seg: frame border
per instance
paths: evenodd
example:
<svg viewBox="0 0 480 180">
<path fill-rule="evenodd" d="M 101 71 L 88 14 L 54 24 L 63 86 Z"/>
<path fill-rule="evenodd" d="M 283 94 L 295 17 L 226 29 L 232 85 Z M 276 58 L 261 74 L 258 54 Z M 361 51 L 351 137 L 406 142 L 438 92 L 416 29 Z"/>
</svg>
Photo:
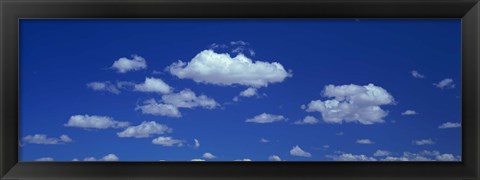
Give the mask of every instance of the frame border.
<svg viewBox="0 0 480 180">
<path fill-rule="evenodd" d="M 115 179 L 236 179 L 301 179 L 305 180 L 324 179 L 436 179 L 441 180 L 468 179 L 475 180 L 480 178 L 479 166 L 480 162 L 480 106 L 480 85 L 479 80 L 480 62 L 480 0 L 298 0 L 204 0 L 200 1 L 190 0 L 63 0 L 0 0 L 0 59 L 0 179 Z M 462 162 L 305 162 L 286 162 L 282 163 L 264 162 L 169 162 L 165 163 L 145 162 L 83 162 L 79 163 L 57 162 L 18 162 L 18 34 L 18 22 L 19 18 L 462 18 Z"/>
</svg>

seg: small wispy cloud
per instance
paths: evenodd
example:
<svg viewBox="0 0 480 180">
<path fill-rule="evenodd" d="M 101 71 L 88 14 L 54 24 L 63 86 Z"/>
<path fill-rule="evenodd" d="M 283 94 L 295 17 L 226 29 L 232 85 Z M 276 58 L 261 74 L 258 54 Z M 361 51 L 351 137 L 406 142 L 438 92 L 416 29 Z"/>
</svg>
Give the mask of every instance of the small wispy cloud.
<svg viewBox="0 0 480 180">
<path fill-rule="evenodd" d="M 127 127 L 124 131 L 117 133 L 118 137 L 126 138 L 127 137 L 142 138 L 146 138 L 151 136 L 152 135 L 169 133 L 172 132 L 172 129 L 165 125 L 161 124 L 159 124 L 153 121 L 147 122 L 148 121 L 143 121 L 140 125 Z"/>
<path fill-rule="evenodd" d="M 206 159 L 213 159 L 217 157 L 211 153 L 207 152 L 203 154 L 202 157 Z"/>
<path fill-rule="evenodd" d="M 277 155 L 272 155 L 270 156 L 269 156 L 268 160 L 271 161 L 282 161 L 282 159 Z"/>
<path fill-rule="evenodd" d="M 117 86 L 109 81 L 105 81 L 103 82 L 93 82 L 87 83 L 87 87 L 95 91 L 104 91 L 109 92 L 115 94 L 120 94 L 121 92 L 117 87 Z"/>
<path fill-rule="evenodd" d="M 115 120 L 111 117 L 106 116 L 88 115 L 72 115 L 69 120 L 64 126 L 69 127 L 85 128 L 87 129 L 91 128 L 96 129 L 119 128 L 127 127 L 129 124 L 129 122 L 123 121 L 117 121 Z"/>
<path fill-rule="evenodd" d="M 358 144 L 375 144 L 375 142 L 374 142 L 369 139 L 360 139 L 355 142 Z"/>
<path fill-rule="evenodd" d="M 136 55 L 132 55 L 132 59 L 129 59 L 125 57 L 123 57 L 114 62 L 112 66 L 110 66 L 118 72 L 116 73 L 125 73 L 129 71 L 135 71 L 147 68 L 147 65 L 145 60 L 143 57 Z"/>
<path fill-rule="evenodd" d="M 293 147 L 290 151 L 290 155 L 294 156 L 307 157 L 311 157 L 312 155 L 311 153 L 307 152 L 302 149 L 297 145 Z"/>
<path fill-rule="evenodd" d="M 264 113 L 263 113 L 251 118 L 248 119 L 244 122 L 259 123 L 270 123 L 282 121 L 284 121 L 287 119 L 284 116 L 280 115 L 276 115 Z"/>
<path fill-rule="evenodd" d="M 185 140 L 175 139 L 171 137 L 167 137 L 161 136 L 160 137 L 153 139 L 152 142 L 154 144 L 163 146 L 168 147 L 176 146 L 179 147 L 183 146 Z"/>
<path fill-rule="evenodd" d="M 200 143 L 198 139 L 194 139 L 194 148 L 199 148 L 200 147 Z"/>
<path fill-rule="evenodd" d="M 34 160 L 36 161 L 54 161 L 54 158 L 50 157 L 42 157 L 40 158 Z"/>
<path fill-rule="evenodd" d="M 462 126 L 460 125 L 462 124 L 458 123 L 447 122 L 442 124 L 437 128 L 444 129 L 455 128 L 459 128 Z"/>
<path fill-rule="evenodd" d="M 414 70 L 412 72 L 411 70 L 411 75 L 415 78 L 425 78 L 425 76 L 424 75 L 419 73 L 418 71 Z"/>
<path fill-rule="evenodd" d="M 415 115 L 418 113 L 416 111 L 412 110 L 407 110 L 403 112 L 402 111 L 401 115 Z"/>
<path fill-rule="evenodd" d="M 316 124 L 320 121 L 318 119 L 312 116 L 306 116 L 303 120 L 299 120 L 294 122 L 294 124 L 300 125 L 311 124 Z"/>
<path fill-rule="evenodd" d="M 98 159 L 94 157 L 87 157 L 82 160 L 85 161 L 119 161 L 119 158 L 114 154 L 109 154 L 102 157 L 103 158 Z"/>
<path fill-rule="evenodd" d="M 436 143 L 431 139 L 423 139 L 421 140 L 416 140 L 412 141 L 413 144 L 418 145 L 432 145 Z"/>
<path fill-rule="evenodd" d="M 259 142 L 264 143 L 266 143 L 270 142 L 270 141 L 264 138 L 261 138 L 259 141 Z"/>
<path fill-rule="evenodd" d="M 134 88 L 135 91 L 144 92 L 151 92 L 165 94 L 169 93 L 174 89 L 171 87 L 161 79 L 157 78 L 150 77 L 146 77 L 144 83 L 135 85 Z"/>
<path fill-rule="evenodd" d="M 384 150 L 377 150 L 374 154 L 375 157 L 379 157 L 392 155 L 391 154 L 391 152 Z"/>
<path fill-rule="evenodd" d="M 33 144 L 45 144 L 49 145 L 58 144 L 62 144 L 69 143 L 73 141 L 69 136 L 64 134 L 57 138 L 51 137 L 46 136 L 48 135 L 42 134 L 36 134 L 34 135 L 28 135 L 22 138 L 22 139 L 24 143 Z"/>
<path fill-rule="evenodd" d="M 434 84 L 437 88 L 444 89 L 451 89 L 455 87 L 455 85 L 453 79 L 447 78 L 445 79 L 444 79 L 437 83 L 434 83 Z"/>
</svg>

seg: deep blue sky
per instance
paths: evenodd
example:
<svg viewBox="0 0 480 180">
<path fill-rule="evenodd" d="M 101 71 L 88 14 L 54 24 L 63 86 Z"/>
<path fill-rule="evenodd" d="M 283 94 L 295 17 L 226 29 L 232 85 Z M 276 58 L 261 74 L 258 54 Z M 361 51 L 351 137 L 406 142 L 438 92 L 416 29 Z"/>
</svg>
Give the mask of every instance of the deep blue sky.
<svg viewBox="0 0 480 180">
<path fill-rule="evenodd" d="M 332 160 L 345 154 L 360 155 L 382 159 L 372 155 L 378 150 L 390 151 L 392 157 L 402 157 L 406 151 L 420 156 L 424 150 L 461 156 L 461 128 L 438 128 L 445 122 L 461 123 L 461 75 L 461 23 L 459 19 L 401 20 L 367 20 L 344 19 L 339 20 L 20 20 L 20 138 L 37 134 L 44 134 L 51 138 L 57 138 L 64 133 L 74 141 L 63 144 L 36 144 L 25 142 L 21 139 L 20 159 L 25 162 L 48 156 L 59 161 L 69 161 L 75 158 L 82 160 L 87 157 L 101 158 L 108 154 L 114 154 L 122 161 L 142 161 L 206 159 L 201 156 L 207 152 L 214 154 L 217 160 L 226 161 L 246 158 L 258 161 L 266 161 L 272 155 L 278 155 L 282 160 L 317 161 Z M 181 79 L 166 71 L 166 67 L 179 60 L 188 62 L 200 52 L 209 49 L 212 43 L 228 45 L 228 47 L 212 49 L 217 53 L 228 53 L 233 57 L 231 42 L 239 40 L 250 43 L 244 47 L 253 50 L 256 55 L 244 54 L 255 61 L 277 62 L 294 75 L 281 81 L 258 89 L 259 97 L 242 97 L 237 103 L 231 100 L 249 86 L 240 85 L 222 86 L 195 82 L 191 79 Z M 299 107 L 314 100 L 329 100 L 321 94 L 326 85 L 353 85 L 364 86 L 371 83 L 384 89 L 395 99 L 394 103 L 379 106 L 389 114 L 383 118 L 384 122 L 366 125 L 357 122 L 325 123 L 320 112 L 307 112 Z M 162 95 L 122 89 L 120 95 L 102 91 L 95 91 L 87 87 L 87 82 L 127 81 L 139 84 L 144 81 L 146 76 L 162 80 L 174 89 L 174 94 L 188 87 L 198 95 L 204 94 L 221 105 L 215 109 L 195 108 L 181 108 L 181 118 L 144 114 L 134 108 L 151 98 L 160 100 Z M 144 121 L 154 121 L 172 128 L 174 132 L 143 138 L 121 138 L 116 135 L 125 128 L 92 129 L 64 126 L 72 115 L 86 115 L 110 116 L 118 121 L 128 121 L 133 127 Z M 123 57 L 131 58 L 135 54 L 145 58 L 148 68 L 119 74 L 111 67 L 114 62 Z M 262 113 L 285 116 L 288 120 L 265 124 L 249 123 L 244 121 Z M 152 140 L 159 136 L 167 136 L 184 141 L 184 147 L 168 147 L 152 144 Z M 307 115 L 317 117 L 318 124 L 297 125 L 293 123 Z M 310 153 L 311 157 L 292 156 L 289 150 L 298 145 L 303 150 Z M 453 80 L 455 88 L 439 88 L 434 84 L 448 78 Z M 431 139 L 435 144 L 417 146 L 413 141 Z M 355 143 L 361 139 L 369 139 L 375 143 L 367 145 Z M 417 79 L 410 73 L 415 70 L 426 77 Z M 415 115 L 401 115 L 407 110 L 416 111 Z M 197 149 L 192 146 L 197 138 L 201 145 Z M 268 143 L 259 142 L 260 138 L 268 139 Z"/>
</svg>

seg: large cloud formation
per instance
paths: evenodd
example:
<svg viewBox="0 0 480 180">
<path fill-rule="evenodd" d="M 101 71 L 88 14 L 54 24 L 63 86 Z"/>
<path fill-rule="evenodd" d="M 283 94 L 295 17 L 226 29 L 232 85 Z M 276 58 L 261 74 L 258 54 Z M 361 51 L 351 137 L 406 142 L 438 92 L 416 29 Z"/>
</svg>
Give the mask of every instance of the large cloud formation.
<svg viewBox="0 0 480 180">
<path fill-rule="evenodd" d="M 336 123 L 340 124 L 344 122 L 356 122 L 367 125 L 371 124 L 384 122 L 383 118 L 389 114 L 379 106 L 384 105 L 393 104 L 394 100 L 393 96 L 389 94 L 386 90 L 381 87 L 370 84 L 362 86 L 351 84 L 349 85 L 342 85 L 338 86 L 332 85 L 327 85 L 322 93 L 324 97 L 334 98 L 332 99 L 323 101 L 321 100 L 316 100 L 312 101 L 306 106 L 302 106 L 308 112 L 320 112 L 324 121 L 328 123 Z"/>
<path fill-rule="evenodd" d="M 239 54 L 233 58 L 227 53 L 220 54 L 216 53 L 212 50 L 204 50 L 196 55 L 191 61 L 187 63 L 182 61 L 179 61 L 168 66 L 167 69 L 171 74 L 176 76 L 181 79 L 191 79 L 198 83 L 202 83 L 220 85 L 235 85 L 235 84 L 254 87 L 266 87 L 268 84 L 282 82 L 286 78 L 292 76 L 292 73 L 286 71 L 282 64 L 275 62 L 254 61 L 250 59 L 242 54 Z"/>
</svg>

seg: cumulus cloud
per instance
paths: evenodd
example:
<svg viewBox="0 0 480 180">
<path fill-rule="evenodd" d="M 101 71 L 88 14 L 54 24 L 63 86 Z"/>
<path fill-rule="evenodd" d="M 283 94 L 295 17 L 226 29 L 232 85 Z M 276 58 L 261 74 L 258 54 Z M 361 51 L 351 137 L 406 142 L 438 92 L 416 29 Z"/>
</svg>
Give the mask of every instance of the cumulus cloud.
<svg viewBox="0 0 480 180">
<path fill-rule="evenodd" d="M 200 143 L 198 139 L 194 139 L 194 144 L 195 142 L 194 146 L 195 148 L 199 148 L 200 147 Z"/>
<path fill-rule="evenodd" d="M 311 101 L 308 105 L 302 107 L 308 112 L 320 112 L 324 121 L 328 123 L 336 123 L 340 124 L 344 122 L 356 122 L 367 125 L 384 122 L 383 118 L 387 116 L 388 112 L 384 110 L 379 106 L 393 104 L 394 100 L 393 96 L 389 94 L 386 90 L 381 87 L 370 84 L 362 86 L 351 84 L 349 85 L 342 85 L 338 86 L 330 85 L 325 86 L 322 96 L 334 98 L 326 101 L 318 100 Z"/>
<path fill-rule="evenodd" d="M 282 161 L 282 159 L 277 155 L 272 155 L 271 156 L 270 155 L 268 159 L 270 160 L 268 161 Z"/>
<path fill-rule="evenodd" d="M 299 125 L 310 124 L 317 124 L 319 122 L 318 119 L 312 116 L 306 116 L 303 120 L 299 120 L 293 123 Z"/>
<path fill-rule="evenodd" d="M 119 161 L 119 158 L 114 154 L 109 154 L 99 159 L 97 159 L 94 157 L 88 157 L 84 158 L 84 161 Z"/>
<path fill-rule="evenodd" d="M 67 135 L 62 135 L 58 138 L 56 138 L 48 137 L 47 135 L 43 134 L 37 134 L 33 135 L 28 135 L 22 138 L 24 143 L 35 144 L 63 144 L 67 143 L 72 142 L 72 139 Z"/>
<path fill-rule="evenodd" d="M 295 156 L 306 157 L 310 157 L 312 156 L 311 153 L 307 152 L 302 149 L 297 145 L 293 147 L 290 151 L 290 155 Z"/>
<path fill-rule="evenodd" d="M 128 127 L 123 131 L 116 134 L 120 137 L 127 137 L 142 138 L 146 138 L 156 134 L 163 134 L 172 132 L 172 129 L 165 125 L 156 123 L 157 122 L 151 121 L 149 122 L 145 121 L 140 124 L 141 125 Z"/>
<path fill-rule="evenodd" d="M 120 94 L 121 91 L 118 89 L 116 85 L 108 81 L 104 81 L 106 82 L 93 82 L 87 83 L 87 87 L 95 91 L 106 91 L 115 94 Z"/>
<path fill-rule="evenodd" d="M 271 123 L 280 121 L 284 121 L 287 119 L 284 116 L 280 115 L 266 114 L 268 113 L 263 113 L 261 114 L 256 116 L 252 118 L 247 119 L 246 122 L 257 123 Z"/>
<path fill-rule="evenodd" d="M 177 117 L 181 117 L 181 114 L 179 110 L 176 106 L 170 104 L 166 104 L 159 102 L 158 102 L 154 99 L 150 99 L 143 102 L 143 105 L 139 106 L 136 107 L 135 110 L 141 110 L 143 114 L 148 114 L 160 116 Z"/>
<path fill-rule="evenodd" d="M 217 157 L 211 153 L 207 152 L 203 154 L 202 157 L 206 159 L 213 159 Z"/>
<path fill-rule="evenodd" d="M 272 83 L 278 83 L 284 81 L 285 78 L 292 76 L 291 72 L 287 72 L 281 64 L 277 62 L 254 61 L 250 59 L 242 54 L 239 54 L 232 58 L 228 53 L 220 54 L 216 53 L 212 50 L 204 50 L 196 55 L 191 61 L 187 63 L 182 61 L 179 61 L 168 66 L 167 69 L 171 74 L 181 79 L 191 79 L 198 83 L 202 83 L 220 85 L 235 85 L 235 84 L 253 87 L 265 87 Z"/>
<path fill-rule="evenodd" d="M 129 71 L 135 71 L 147 68 L 147 65 L 145 60 L 143 57 L 136 55 L 132 55 L 132 59 L 129 59 L 125 57 L 123 57 L 114 62 L 111 68 L 115 69 L 117 72 L 118 73 L 125 73 Z"/>
<path fill-rule="evenodd" d="M 220 105 L 215 100 L 203 95 L 197 96 L 194 92 L 189 89 L 185 89 L 177 93 L 176 93 L 164 95 L 162 97 L 163 102 L 167 104 L 170 104 L 176 107 L 181 108 L 191 108 L 200 107 L 208 109 L 213 109 Z"/>
<path fill-rule="evenodd" d="M 462 126 L 460 125 L 462 124 L 458 123 L 447 122 L 442 124 L 437 128 L 444 129 L 455 128 L 459 128 Z"/>
<path fill-rule="evenodd" d="M 415 115 L 418 113 L 416 111 L 412 110 L 407 110 L 404 112 L 400 114 L 403 115 Z"/>
<path fill-rule="evenodd" d="M 425 76 L 424 75 L 419 73 L 418 71 L 414 70 L 412 72 L 411 70 L 411 75 L 415 78 L 425 78 Z"/>
<path fill-rule="evenodd" d="M 40 158 L 34 160 L 36 161 L 54 161 L 54 158 L 50 157 L 42 157 Z"/>
<path fill-rule="evenodd" d="M 171 92 L 173 88 L 171 87 L 162 80 L 157 78 L 150 77 L 146 77 L 144 83 L 135 85 L 134 88 L 135 91 L 144 92 L 151 92 L 164 94 L 169 93 Z"/>
<path fill-rule="evenodd" d="M 445 79 L 444 79 L 437 83 L 434 83 L 434 84 L 437 88 L 444 89 L 451 89 L 455 87 L 455 85 L 453 79 L 447 78 Z"/>
<path fill-rule="evenodd" d="M 431 139 L 423 139 L 421 140 L 416 140 L 412 141 L 413 144 L 418 145 L 432 145 L 436 143 Z"/>
<path fill-rule="evenodd" d="M 355 142 L 358 144 L 375 144 L 375 142 L 374 142 L 369 139 L 360 139 Z"/>
<path fill-rule="evenodd" d="M 459 161 L 460 159 L 461 158 L 456 158 L 453 154 L 443 153 L 443 154 L 438 151 L 429 151 L 425 150 L 417 153 L 405 152 L 401 156 L 395 157 L 397 156 L 388 156 L 380 160 L 385 161 Z"/>
<path fill-rule="evenodd" d="M 343 153 L 339 155 L 332 155 L 326 156 L 330 158 L 331 158 L 336 161 L 377 161 L 377 159 L 376 158 L 367 156 L 362 154 L 358 155 L 349 153 Z"/>
<path fill-rule="evenodd" d="M 183 146 L 184 142 L 183 140 L 175 139 L 171 137 L 167 137 L 161 136 L 160 137 L 153 139 L 152 142 L 154 144 L 169 147 L 173 146 L 177 146 L 179 147 Z"/>
<path fill-rule="evenodd" d="M 377 150 L 374 154 L 375 157 L 388 156 L 391 154 L 389 151 L 383 150 Z"/>
<path fill-rule="evenodd" d="M 121 128 L 125 127 L 129 125 L 129 122 L 120 121 L 116 121 L 112 118 L 113 117 L 92 115 L 93 116 L 87 115 L 73 115 L 75 116 L 71 116 L 69 120 L 64 126 L 68 127 L 89 128 L 99 129 L 116 128 Z"/>
</svg>

